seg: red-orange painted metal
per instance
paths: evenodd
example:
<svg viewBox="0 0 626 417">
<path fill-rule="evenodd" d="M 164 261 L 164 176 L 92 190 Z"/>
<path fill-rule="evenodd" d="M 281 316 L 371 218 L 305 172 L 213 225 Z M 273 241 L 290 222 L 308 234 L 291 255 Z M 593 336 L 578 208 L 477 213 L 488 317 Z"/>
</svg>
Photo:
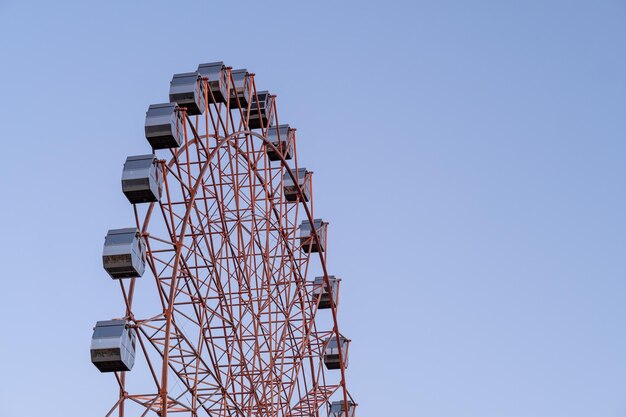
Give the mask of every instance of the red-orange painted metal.
<svg viewBox="0 0 626 417">
<path fill-rule="evenodd" d="M 330 317 L 333 328 L 323 331 L 316 326 L 318 298 L 308 274 L 313 262 L 320 264 L 326 286 L 330 287 L 326 262 L 328 247 L 315 232 L 308 244 L 325 247 L 325 251 L 314 252 L 301 250 L 297 227 L 302 219 L 313 223 L 313 196 L 305 203 L 300 189 L 298 202 L 288 202 L 283 195 L 283 177 L 286 172 L 298 184 L 294 173 L 298 166 L 296 143 L 291 168 L 283 157 L 271 165 L 266 153 L 267 147 L 282 154 L 267 138 L 267 126 L 252 132 L 248 127 L 251 103 L 245 108 L 230 105 L 230 93 L 226 104 L 216 103 L 204 78 L 205 110 L 202 116 L 185 116 L 183 147 L 172 151 L 169 160 L 159 160 L 165 182 L 161 202 L 133 208 L 136 222 L 147 244 L 148 266 L 154 281 L 146 277 L 120 282 L 127 318 L 133 324 L 138 336 L 137 364 L 132 373 L 116 373 L 119 396 L 108 414 L 140 416 L 155 414 L 166 417 L 170 412 L 193 416 L 236 416 L 291 417 L 326 416 L 331 399 L 354 402 L 347 389 L 344 353 L 339 349 L 340 371 L 326 371 L 323 362 L 325 343 L 329 336 L 339 337 L 336 299 L 331 302 Z M 254 74 L 250 74 L 251 96 L 257 97 Z M 272 117 L 275 125 L 280 125 L 275 99 Z M 228 88 L 234 83 L 228 67 Z"/>
</svg>

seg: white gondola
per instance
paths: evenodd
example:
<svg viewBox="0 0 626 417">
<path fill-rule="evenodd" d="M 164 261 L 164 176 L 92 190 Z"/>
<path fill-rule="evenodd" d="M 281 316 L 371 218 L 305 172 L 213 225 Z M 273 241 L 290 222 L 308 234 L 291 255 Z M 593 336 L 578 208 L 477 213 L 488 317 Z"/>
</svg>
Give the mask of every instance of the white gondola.
<svg viewBox="0 0 626 417">
<path fill-rule="evenodd" d="M 123 168 L 122 179 L 122 189 L 131 204 L 136 204 L 150 202 L 156 202 L 160 200 L 162 189 L 162 175 L 156 157 L 152 154 L 147 155 L 131 156 L 127 158 Z"/>
<path fill-rule="evenodd" d="M 341 369 L 340 350 L 341 352 L 341 358 L 344 364 L 344 369 L 348 367 L 348 348 L 349 340 L 340 335 L 338 343 L 336 336 L 333 335 L 326 341 L 323 359 L 325 365 L 328 370 Z"/>
<path fill-rule="evenodd" d="M 145 136 L 153 149 L 179 148 L 184 141 L 184 135 L 182 113 L 176 103 L 162 103 L 160 104 L 152 104 L 146 113 L 145 126 Z"/>
<path fill-rule="evenodd" d="M 129 324 L 124 320 L 111 320 L 107 321 L 98 321 L 95 326 L 90 349 L 92 363 L 102 372 L 113 372 L 130 371 L 133 367 L 135 359 L 136 341 L 136 336 Z"/>
<path fill-rule="evenodd" d="M 139 231 L 135 228 L 125 228 L 123 229 L 115 229 L 109 230 L 106 237 L 102 255 L 104 268 L 111 277 L 115 279 L 139 277 L 143 275 L 145 269 L 146 259 L 146 245 Z"/>
<path fill-rule="evenodd" d="M 252 98 L 252 103 L 249 116 L 248 125 L 249 129 L 257 129 L 266 128 L 273 124 L 273 101 L 274 99 L 268 91 L 259 91 L 256 96 Z M 258 102 L 256 98 L 258 96 Z"/>
<path fill-rule="evenodd" d="M 200 75 L 196 72 L 175 74 L 170 83 L 169 98 L 170 102 L 175 102 L 181 107 L 186 107 L 188 115 L 201 115 L 204 111 L 205 105 L 204 90 Z"/>
<path fill-rule="evenodd" d="M 269 146 L 266 147 L 267 155 L 270 161 L 276 161 L 281 159 L 281 155 L 286 160 L 292 159 L 294 151 L 295 131 L 296 129 L 291 128 L 288 124 L 283 124 L 276 127 L 271 127 L 268 129 L 267 138 L 276 149 L 276 151 Z"/>
<path fill-rule="evenodd" d="M 311 191 L 311 173 L 305 168 L 300 168 L 297 170 L 293 171 L 294 175 L 297 179 L 298 185 L 302 193 L 302 198 L 304 202 L 309 202 Z M 298 188 L 289 173 L 285 172 L 283 175 L 283 186 L 285 199 L 290 202 L 294 202 L 298 201 Z"/>
<path fill-rule="evenodd" d="M 327 278 L 329 278 L 330 286 L 330 290 L 325 284 L 323 275 L 315 278 L 313 283 L 314 285 L 313 294 L 314 298 L 319 300 L 318 303 L 318 309 L 327 309 L 331 308 L 331 299 L 333 300 L 336 306 L 338 299 L 339 279 L 332 275 Z"/>
<path fill-rule="evenodd" d="M 329 417 L 355 417 L 355 413 L 356 405 L 352 400 L 347 400 L 348 408 L 346 413 L 345 405 L 344 401 L 333 401 L 330 407 L 329 412 Z"/>
<path fill-rule="evenodd" d="M 247 69 L 239 69 L 231 71 L 233 86 L 231 89 L 230 98 L 230 107 L 235 109 L 238 105 L 242 108 L 247 108 L 250 96 L 250 78 Z"/>
<path fill-rule="evenodd" d="M 326 238 L 326 232 L 328 223 L 325 222 L 321 219 L 314 219 L 314 229 L 308 220 L 303 221 L 300 226 L 300 237 L 299 235 L 301 249 L 305 252 L 322 252 L 325 250 Z M 314 240 L 314 233 L 317 233 L 318 241 Z"/>
<path fill-rule="evenodd" d="M 201 77 L 208 79 L 209 92 L 207 93 L 208 101 L 211 103 L 226 103 L 228 95 L 228 73 L 223 62 L 219 60 L 219 62 L 200 64 L 197 70 Z"/>
</svg>

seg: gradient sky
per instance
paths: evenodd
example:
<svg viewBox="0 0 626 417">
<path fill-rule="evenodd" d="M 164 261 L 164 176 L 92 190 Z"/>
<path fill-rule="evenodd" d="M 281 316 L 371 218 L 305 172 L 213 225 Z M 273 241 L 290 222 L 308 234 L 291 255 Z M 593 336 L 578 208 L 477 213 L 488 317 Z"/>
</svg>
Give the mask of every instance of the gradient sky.
<svg viewBox="0 0 626 417">
<path fill-rule="evenodd" d="M 580 1 L 242 1 L 0 1 L 0 113 L 2 142 L 0 312 L 3 322 L 0 350 L 0 417 L 102 416 L 114 402 L 116 386 L 111 375 L 101 375 L 88 360 L 92 324 L 122 312 L 119 290 L 101 268 L 100 257 L 105 230 L 131 222 L 132 211 L 118 186 L 124 157 L 149 151 L 142 132 L 146 106 L 166 100 L 171 74 L 195 69 L 198 63 L 218 60 L 256 72 L 257 87 L 277 93 L 281 119 L 298 128 L 299 160 L 314 171 L 316 213 L 330 222 L 330 270 L 343 278 L 340 314 L 342 331 L 353 340 L 347 383 L 359 404 L 358 417 L 622 417 L 626 415 L 626 85 L 626 3 L 622 0 Z"/>
</svg>

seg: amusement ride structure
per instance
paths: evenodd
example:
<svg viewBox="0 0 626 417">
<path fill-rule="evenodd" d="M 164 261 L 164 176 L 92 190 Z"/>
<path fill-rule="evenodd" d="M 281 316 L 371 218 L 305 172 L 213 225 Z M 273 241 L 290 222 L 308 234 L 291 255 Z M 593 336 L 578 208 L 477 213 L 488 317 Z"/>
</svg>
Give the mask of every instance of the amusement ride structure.
<svg viewBox="0 0 626 417">
<path fill-rule="evenodd" d="M 298 163 L 295 129 L 280 122 L 275 96 L 266 91 L 257 91 L 253 74 L 244 69 L 234 70 L 220 62 L 199 65 L 197 71 L 173 75 L 167 103 L 150 105 L 145 120 L 145 136 L 153 150 L 150 154 L 127 157 L 122 174 L 122 190 L 134 209 L 135 225 L 109 230 L 104 242 L 103 265 L 111 278 L 119 282 L 125 310 L 120 318 L 96 322 L 91 343 L 91 361 L 102 372 L 113 373 L 116 383 L 115 401 L 107 416 L 177 415 L 224 417 L 355 417 L 356 404 L 347 389 L 346 374 L 349 340 L 341 334 L 337 317 L 340 282 L 327 268 L 327 222 L 314 217 L 312 173 Z M 330 328 L 319 329 L 315 318 L 324 314 Z"/>
</svg>

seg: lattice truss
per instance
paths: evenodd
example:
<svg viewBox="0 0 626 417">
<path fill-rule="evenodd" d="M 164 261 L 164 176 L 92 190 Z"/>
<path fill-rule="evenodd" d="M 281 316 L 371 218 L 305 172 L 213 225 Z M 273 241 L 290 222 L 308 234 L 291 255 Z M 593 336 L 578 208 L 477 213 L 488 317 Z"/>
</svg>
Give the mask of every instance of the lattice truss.
<svg viewBox="0 0 626 417">
<path fill-rule="evenodd" d="M 344 366 L 332 374 L 324 368 L 323 358 L 326 341 L 338 332 L 336 304 L 332 306 L 333 329 L 319 330 L 316 325 L 318 298 L 311 278 L 306 279 L 313 262 L 320 263 L 326 277 L 326 251 L 316 253 L 302 250 L 297 227 L 303 219 L 313 220 L 313 200 L 289 202 L 284 197 L 283 177 L 298 168 L 297 151 L 289 164 L 284 160 L 270 163 L 267 154 L 267 126 L 253 131 L 247 127 L 252 109 L 229 103 L 212 103 L 210 88 L 204 78 L 205 112 L 198 116 L 184 115 L 184 144 L 179 148 L 161 151 L 157 156 L 163 177 L 163 193 L 160 202 L 134 207 L 135 218 L 147 247 L 147 273 L 140 279 L 121 280 L 120 284 L 126 308 L 125 318 L 131 322 L 137 335 L 137 365 L 131 373 L 115 372 L 120 396 L 108 414 L 142 416 L 155 413 L 162 416 L 175 412 L 193 416 L 326 416 L 330 397 L 347 401 L 350 397 L 346 389 Z M 258 97 L 252 73 L 249 78 L 251 97 Z M 272 124 L 279 126 L 277 107 L 273 100 Z M 226 68 L 229 85 L 233 83 L 230 67 Z"/>
</svg>

